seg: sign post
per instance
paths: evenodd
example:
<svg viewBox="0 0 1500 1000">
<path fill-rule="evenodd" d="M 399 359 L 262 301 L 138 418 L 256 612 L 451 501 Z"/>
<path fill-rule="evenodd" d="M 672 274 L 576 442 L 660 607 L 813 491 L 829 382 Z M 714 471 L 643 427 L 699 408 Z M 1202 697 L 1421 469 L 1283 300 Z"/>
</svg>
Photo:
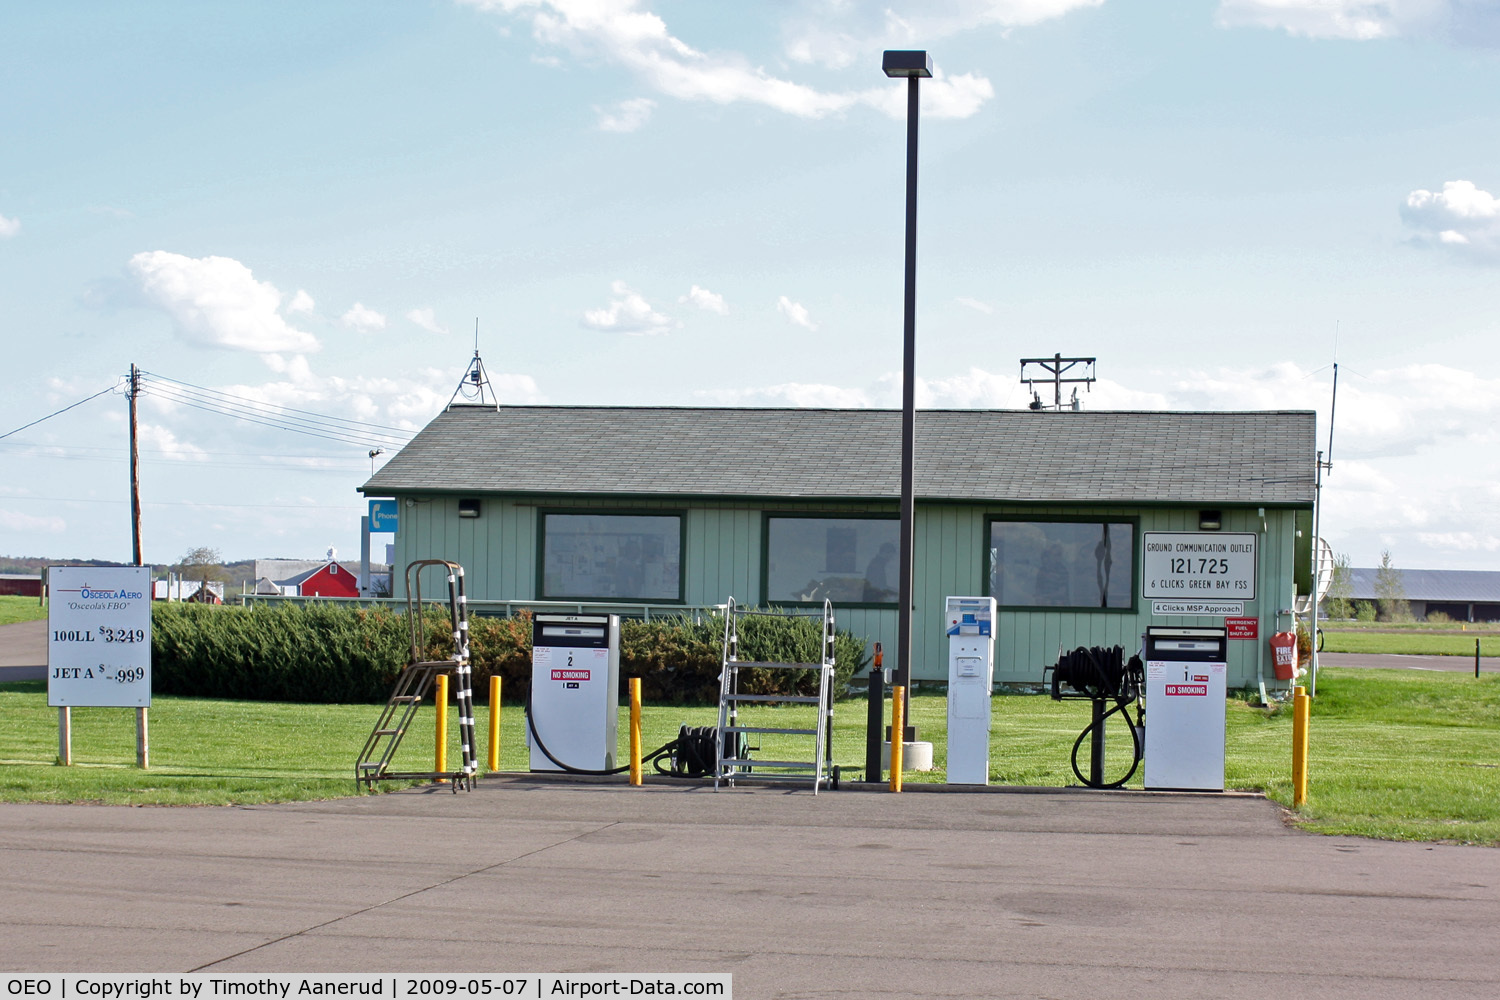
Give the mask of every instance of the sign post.
<svg viewBox="0 0 1500 1000">
<path fill-rule="evenodd" d="M 143 768 L 149 767 L 148 712 L 151 695 L 151 619 L 150 570 L 146 567 L 51 567 L 48 574 L 51 597 L 48 622 L 48 705 L 59 709 L 59 764 L 71 764 L 71 706 L 135 707 L 137 711 L 137 765 Z"/>
</svg>

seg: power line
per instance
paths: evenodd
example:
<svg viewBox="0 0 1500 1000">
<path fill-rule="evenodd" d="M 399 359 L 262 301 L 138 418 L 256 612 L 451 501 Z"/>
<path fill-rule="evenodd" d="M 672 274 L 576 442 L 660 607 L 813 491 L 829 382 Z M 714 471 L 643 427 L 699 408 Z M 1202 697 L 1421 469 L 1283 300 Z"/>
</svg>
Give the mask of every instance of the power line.
<svg viewBox="0 0 1500 1000">
<path fill-rule="evenodd" d="M 4 434 L 0 434 L 0 439 L 6 438 L 77 407 L 100 396 L 115 391 L 118 382 L 103 390 L 52 413 L 17 428 Z"/>
<path fill-rule="evenodd" d="M 305 510 L 311 508 L 322 510 L 362 510 L 366 508 L 357 505 L 301 504 L 237 504 L 184 501 L 145 501 L 142 506 L 181 506 L 211 509 L 290 509 Z M 11 495 L 0 498 L 6 503 L 17 501 L 33 501 L 67 503 L 117 504 L 128 504 L 130 500 L 119 500 L 96 498 L 72 498 Z"/>
<path fill-rule="evenodd" d="M 154 386 L 151 394 L 180 405 L 275 429 L 297 433 L 345 444 L 366 447 L 373 442 L 398 446 L 410 438 L 341 427 L 332 423 L 323 425 L 298 418 L 277 418 L 276 413 L 250 409 L 206 397 L 202 397 Z"/>
<path fill-rule="evenodd" d="M 153 393 L 169 401 L 276 428 L 342 442 L 366 445 L 373 441 L 378 443 L 403 444 L 413 436 L 413 432 L 396 427 L 329 415 L 260 401 L 147 372 Z"/>
</svg>

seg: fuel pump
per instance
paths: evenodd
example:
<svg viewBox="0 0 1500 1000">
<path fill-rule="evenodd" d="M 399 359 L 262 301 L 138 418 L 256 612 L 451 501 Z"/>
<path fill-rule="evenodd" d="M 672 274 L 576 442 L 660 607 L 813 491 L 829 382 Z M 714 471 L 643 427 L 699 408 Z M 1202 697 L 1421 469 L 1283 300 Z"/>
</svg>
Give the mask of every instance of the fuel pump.
<svg viewBox="0 0 1500 1000">
<path fill-rule="evenodd" d="M 617 615 L 571 615 L 538 613 L 533 618 L 533 667 L 528 709 L 528 738 L 531 771 L 609 771 L 616 765 L 620 619 Z"/>
<path fill-rule="evenodd" d="M 1224 627 L 1173 628 L 1149 626 L 1146 636 L 1146 703 L 1151 722 L 1146 735 L 1144 785 L 1149 788 L 1223 791 L 1224 781 L 1227 663 L 1227 633 Z"/>
</svg>

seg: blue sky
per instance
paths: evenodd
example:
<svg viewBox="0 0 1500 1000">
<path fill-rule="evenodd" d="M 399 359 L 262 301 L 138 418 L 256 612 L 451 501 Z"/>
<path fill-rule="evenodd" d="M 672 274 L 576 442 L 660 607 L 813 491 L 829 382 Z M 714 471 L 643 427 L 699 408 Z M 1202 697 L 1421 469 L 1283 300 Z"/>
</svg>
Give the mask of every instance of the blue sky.
<svg viewBox="0 0 1500 1000">
<path fill-rule="evenodd" d="M 184 406 L 182 382 L 209 392 L 414 431 L 446 403 L 472 355 L 474 336 L 506 402 L 890 406 L 899 402 L 905 85 L 880 73 L 883 48 L 928 48 L 938 75 L 923 86 L 918 307 L 920 401 L 929 406 L 1023 407 L 1018 358 L 1058 353 L 1099 357 L 1089 408 L 1317 408 L 1325 446 L 1332 361 L 1341 363 L 1334 464 L 1325 486 L 1324 537 L 1363 566 L 1388 548 L 1403 567 L 1500 568 L 1500 481 L 1495 460 L 1500 389 L 1496 280 L 1500 261 L 1500 15 L 1494 4 L 1440 0 L 930 0 L 924 4 L 802 0 L 741 4 L 662 0 L 419 0 L 312 4 L 60 3 L 8 9 L 0 87 L 0 298 L 11 377 L 0 401 L 0 435 L 115 384 L 133 361 L 152 374 L 141 402 L 145 558 L 163 564 L 202 544 L 235 558 L 358 553 L 359 485 L 388 429 L 313 438 Z M 0 554 L 127 559 L 130 553 L 125 397 L 111 393 L 0 441 Z"/>
</svg>

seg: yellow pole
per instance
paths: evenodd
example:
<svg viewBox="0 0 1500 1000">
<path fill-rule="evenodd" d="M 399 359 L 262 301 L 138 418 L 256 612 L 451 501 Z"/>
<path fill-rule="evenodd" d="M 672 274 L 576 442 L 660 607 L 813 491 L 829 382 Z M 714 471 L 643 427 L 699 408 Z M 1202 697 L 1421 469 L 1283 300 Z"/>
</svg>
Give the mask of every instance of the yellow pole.
<svg viewBox="0 0 1500 1000">
<path fill-rule="evenodd" d="M 641 707 L 641 690 L 639 677 L 631 677 L 629 681 L 630 711 L 630 776 L 629 783 L 634 786 L 642 786 Z"/>
<path fill-rule="evenodd" d="M 1310 700 L 1305 687 L 1297 686 L 1294 690 L 1294 703 L 1292 761 L 1293 801 L 1294 807 L 1300 807 L 1306 803 L 1308 778 L 1307 765 L 1310 712 Z"/>
<path fill-rule="evenodd" d="M 898 685 L 892 688 L 893 706 L 892 715 L 890 764 L 891 768 L 890 791 L 900 793 L 902 789 L 903 755 L 905 722 L 904 715 L 904 686 Z"/>
<path fill-rule="evenodd" d="M 497 675 L 491 675 L 489 682 L 489 722 L 488 771 L 495 772 L 499 771 L 500 748 L 501 696 L 501 678 Z"/>
<path fill-rule="evenodd" d="M 436 711 L 435 761 L 434 771 L 439 772 L 446 772 L 447 746 L 447 720 L 449 678 L 446 674 L 436 677 L 436 689 L 434 698 Z M 436 779 L 440 784 L 447 779 Z"/>
</svg>

